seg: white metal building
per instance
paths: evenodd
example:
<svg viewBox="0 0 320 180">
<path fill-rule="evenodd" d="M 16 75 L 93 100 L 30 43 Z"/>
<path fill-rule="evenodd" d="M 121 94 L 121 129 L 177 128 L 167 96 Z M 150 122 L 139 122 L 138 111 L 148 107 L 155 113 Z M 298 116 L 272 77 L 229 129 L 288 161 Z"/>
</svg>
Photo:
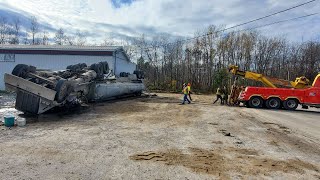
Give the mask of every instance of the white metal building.
<svg viewBox="0 0 320 180">
<path fill-rule="evenodd" d="M 112 69 L 116 76 L 119 76 L 120 72 L 128 72 L 132 74 L 135 69 L 136 71 L 136 64 L 130 62 L 130 60 L 127 55 L 124 51 L 122 47 L 116 46 L 60 46 L 18 45 L 0 45 L 0 90 L 5 90 L 4 81 L 4 73 L 11 73 L 14 67 L 18 64 L 23 64 L 32 65 L 40 69 L 61 70 L 66 69 L 66 66 L 81 63 L 85 63 L 88 65 L 99 62 L 103 61 L 107 61 L 111 70 Z"/>
</svg>

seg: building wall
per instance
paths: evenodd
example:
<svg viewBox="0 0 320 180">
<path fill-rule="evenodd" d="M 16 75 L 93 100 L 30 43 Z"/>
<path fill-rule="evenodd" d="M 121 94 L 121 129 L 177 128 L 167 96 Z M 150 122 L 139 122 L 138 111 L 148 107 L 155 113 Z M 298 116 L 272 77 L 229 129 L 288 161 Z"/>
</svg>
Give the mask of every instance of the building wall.
<svg viewBox="0 0 320 180">
<path fill-rule="evenodd" d="M 126 60 L 125 60 L 126 58 L 123 53 L 117 53 L 114 58 L 117 57 L 116 62 L 116 75 L 118 75 L 122 72 L 130 72 L 128 73 L 133 74 L 133 71 L 136 70 L 136 64 L 131 62 L 129 62 Z"/>
<path fill-rule="evenodd" d="M 110 69 L 114 69 L 114 65 L 115 57 L 113 56 L 93 56 L 71 55 L 52 55 L 20 54 L 15 54 L 14 62 L 7 61 L 0 61 L 0 90 L 5 90 L 4 79 L 4 73 L 11 73 L 14 67 L 18 64 L 23 64 L 32 65 L 40 69 L 61 70 L 65 69 L 69 65 L 80 63 L 85 63 L 88 65 L 99 62 L 104 61 L 108 61 Z M 118 75 L 124 71 L 132 73 L 135 69 L 135 66 L 125 60 L 117 59 L 117 66 L 115 74 Z M 5 56 L 2 54 L 0 54 L 0 57 Z M 124 65 L 126 67 L 120 67 Z"/>
</svg>

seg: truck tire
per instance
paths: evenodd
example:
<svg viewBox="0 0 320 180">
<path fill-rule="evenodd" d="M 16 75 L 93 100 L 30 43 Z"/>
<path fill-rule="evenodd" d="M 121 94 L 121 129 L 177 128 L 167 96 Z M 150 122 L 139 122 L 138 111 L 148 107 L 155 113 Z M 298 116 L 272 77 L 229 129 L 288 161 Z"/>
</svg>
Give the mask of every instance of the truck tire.
<svg viewBox="0 0 320 180">
<path fill-rule="evenodd" d="M 67 80 L 61 79 L 60 79 L 57 84 L 55 88 L 56 93 L 55 100 L 59 103 L 63 102 L 72 91 L 73 90 L 71 85 Z"/>
<path fill-rule="evenodd" d="M 295 110 L 298 106 L 299 102 L 295 99 L 288 99 L 284 101 L 283 104 L 284 108 L 287 110 Z"/>
<path fill-rule="evenodd" d="M 26 78 L 30 68 L 29 67 L 28 65 L 23 64 L 20 64 L 16 65 L 12 72 L 13 75 L 23 78 Z"/>
<path fill-rule="evenodd" d="M 104 69 L 103 65 L 98 63 L 96 64 L 92 64 L 89 69 L 92 70 L 94 70 L 97 74 L 97 78 L 102 78 L 104 73 L 103 74 Z"/>
<path fill-rule="evenodd" d="M 104 74 L 108 74 L 109 72 L 109 66 L 107 62 L 100 62 L 99 65 L 100 63 L 103 67 L 103 72 Z"/>
<path fill-rule="evenodd" d="M 249 103 L 249 107 L 254 108 L 262 108 L 263 104 L 263 99 L 260 97 L 256 97 L 258 96 L 250 98 Z"/>
<path fill-rule="evenodd" d="M 145 72 L 136 70 L 132 73 L 137 75 L 135 76 L 139 79 L 144 79 L 144 73 Z"/>
<path fill-rule="evenodd" d="M 266 102 L 266 107 L 269 109 L 279 109 L 281 106 L 281 100 L 278 98 L 269 98 Z"/>
</svg>

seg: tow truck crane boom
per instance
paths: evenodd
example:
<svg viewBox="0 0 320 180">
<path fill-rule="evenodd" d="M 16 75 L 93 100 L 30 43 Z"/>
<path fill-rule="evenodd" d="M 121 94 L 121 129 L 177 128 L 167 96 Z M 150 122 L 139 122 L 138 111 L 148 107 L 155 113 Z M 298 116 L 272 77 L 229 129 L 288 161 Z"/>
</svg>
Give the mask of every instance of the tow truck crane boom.
<svg viewBox="0 0 320 180">
<path fill-rule="evenodd" d="M 230 72 L 234 75 L 244 77 L 244 78 L 262 82 L 266 87 L 277 88 L 278 88 L 276 85 L 289 88 L 302 89 L 307 88 L 309 85 L 309 80 L 305 77 L 304 76 L 296 78 L 296 80 L 295 81 L 291 81 L 275 78 L 268 77 L 258 73 L 247 71 L 243 71 L 239 70 L 239 67 L 234 65 L 230 65 L 232 66 L 229 66 L 229 72 Z"/>
</svg>

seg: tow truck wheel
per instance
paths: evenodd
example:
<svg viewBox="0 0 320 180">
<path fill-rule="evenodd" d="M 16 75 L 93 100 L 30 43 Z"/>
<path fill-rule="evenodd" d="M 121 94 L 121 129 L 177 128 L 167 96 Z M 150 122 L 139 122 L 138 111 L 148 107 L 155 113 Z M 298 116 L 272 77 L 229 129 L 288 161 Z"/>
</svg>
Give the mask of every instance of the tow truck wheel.
<svg viewBox="0 0 320 180">
<path fill-rule="evenodd" d="M 271 98 L 267 100 L 266 103 L 266 107 L 269 109 L 279 109 L 281 106 L 281 102 L 279 98 Z"/>
<path fill-rule="evenodd" d="M 261 108 L 263 105 L 263 99 L 260 97 L 252 97 L 249 101 L 249 107 L 254 108 Z"/>
<path fill-rule="evenodd" d="M 296 99 L 288 99 L 284 101 L 283 104 L 284 108 L 288 110 L 295 110 L 298 106 L 299 103 L 298 102 Z"/>
</svg>

